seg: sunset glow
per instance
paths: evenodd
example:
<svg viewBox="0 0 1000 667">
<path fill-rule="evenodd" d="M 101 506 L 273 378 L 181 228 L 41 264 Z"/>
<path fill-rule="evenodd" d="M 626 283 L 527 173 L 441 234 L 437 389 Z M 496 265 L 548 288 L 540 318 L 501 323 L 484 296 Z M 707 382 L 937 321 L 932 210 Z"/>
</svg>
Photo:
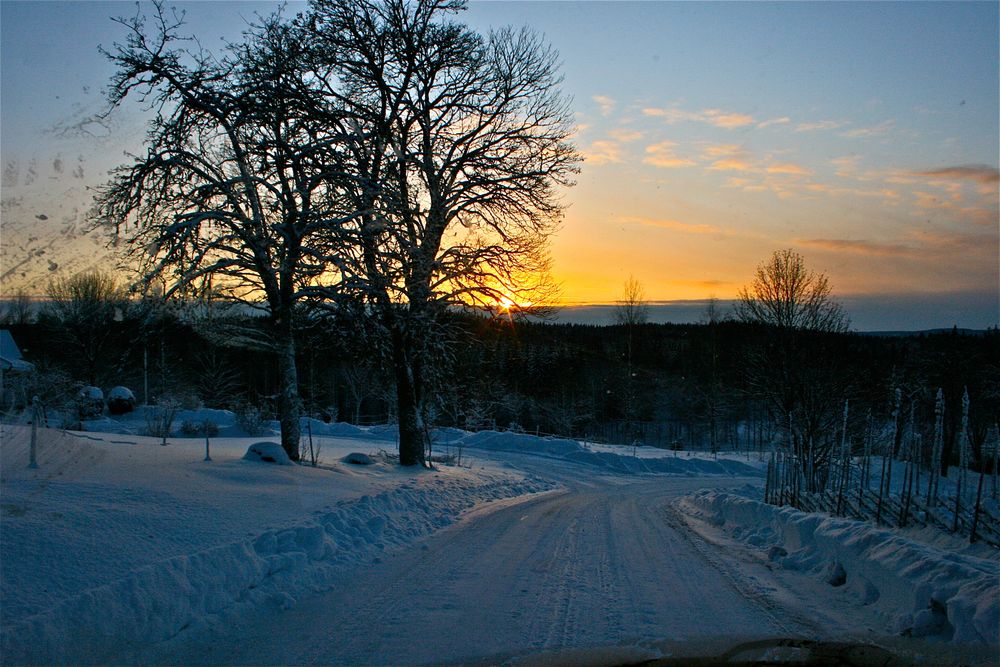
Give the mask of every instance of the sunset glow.
<svg viewBox="0 0 1000 667">
<path fill-rule="evenodd" d="M 731 299 L 759 261 L 778 248 L 795 248 L 815 269 L 827 273 L 838 295 L 857 299 L 954 295 L 977 306 L 968 323 L 986 327 L 998 321 L 1000 197 L 998 163 L 998 12 L 996 3 L 729 3 L 473 2 L 460 19 L 482 30 L 505 25 L 527 25 L 543 33 L 562 57 L 564 84 L 577 120 L 576 143 L 586 158 L 575 187 L 565 190 L 566 218 L 552 241 L 552 271 L 563 304 L 614 303 L 627 276 L 634 275 L 651 301 Z M 102 237 L 87 233 L 89 190 L 142 144 L 141 110 L 130 107 L 98 120 L 111 71 L 96 50 L 122 38 L 121 27 L 108 20 L 132 6 L 97 2 L 55 3 L 3 2 L 3 290 L 39 293 L 47 278 L 109 262 Z M 191 30 L 208 46 L 238 35 L 246 19 L 278 6 L 269 2 L 180 2 Z M 305 5 L 290 3 L 289 14 Z"/>
</svg>

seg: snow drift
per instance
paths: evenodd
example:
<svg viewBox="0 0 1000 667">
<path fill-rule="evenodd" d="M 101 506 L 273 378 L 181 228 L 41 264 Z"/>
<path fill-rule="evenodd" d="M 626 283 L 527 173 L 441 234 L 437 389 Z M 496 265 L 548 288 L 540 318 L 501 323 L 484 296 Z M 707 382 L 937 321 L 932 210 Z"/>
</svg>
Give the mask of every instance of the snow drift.
<svg viewBox="0 0 1000 667">
<path fill-rule="evenodd" d="M 816 573 L 832 586 L 846 586 L 862 605 L 871 605 L 889 618 L 896 632 L 910 636 L 937 636 L 957 642 L 987 643 L 993 645 L 1000 643 L 1000 572 L 997 561 L 945 552 L 910 540 L 891 531 L 858 521 L 802 512 L 789 507 L 778 507 L 728 493 L 702 491 L 681 501 L 682 509 L 726 530 L 732 536 L 767 551 L 768 558 L 782 567 Z"/>
<path fill-rule="evenodd" d="M 5 664 L 42 663 L 99 663 L 110 659 L 109 646 L 123 652 L 127 647 L 162 641 L 188 627 L 204 623 L 213 616 L 248 606 L 272 604 L 285 608 L 295 604 L 295 595 L 324 589 L 349 566 L 368 561 L 383 551 L 401 547 L 457 520 L 461 512 L 483 502 L 548 490 L 552 485 L 537 479 L 520 479 L 494 474 L 479 480 L 460 478 L 424 480 L 420 487 L 411 481 L 393 490 L 347 502 L 300 525 L 264 532 L 256 537 L 173 558 L 133 571 L 123 578 L 66 599 L 53 608 L 4 628 L 2 653 Z"/>
<path fill-rule="evenodd" d="M 461 445 L 465 447 L 491 451 L 538 455 L 561 459 L 604 469 L 610 472 L 622 474 L 666 474 L 696 476 L 711 475 L 736 475 L 761 476 L 760 470 L 742 462 L 726 458 L 713 459 L 670 456 L 650 457 L 632 457 L 630 448 L 622 448 L 629 453 L 617 453 L 605 451 L 594 451 L 578 441 L 554 437 L 541 437 L 523 433 L 488 431 L 479 431 L 440 444 L 451 446 Z"/>
</svg>

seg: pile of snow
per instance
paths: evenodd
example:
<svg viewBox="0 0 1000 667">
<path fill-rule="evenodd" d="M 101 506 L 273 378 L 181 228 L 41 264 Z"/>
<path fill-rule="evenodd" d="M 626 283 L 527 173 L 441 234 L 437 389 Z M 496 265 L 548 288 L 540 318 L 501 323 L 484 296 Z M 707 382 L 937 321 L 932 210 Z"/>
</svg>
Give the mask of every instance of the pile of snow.
<svg viewBox="0 0 1000 667">
<path fill-rule="evenodd" d="M 146 645 L 172 637 L 186 627 L 197 627 L 266 605 L 289 607 L 299 596 L 326 588 L 351 568 L 373 560 L 386 551 L 401 548 L 459 519 L 463 512 L 488 502 L 552 489 L 553 484 L 494 467 L 479 469 L 405 470 L 383 463 L 360 467 L 335 463 L 323 468 L 263 465 L 242 459 L 250 439 L 213 439 L 212 462 L 205 461 L 201 440 L 172 441 L 164 448 L 157 439 L 39 430 L 39 469 L 27 469 L 29 428 L 4 426 L 0 435 L 0 493 L 4 535 L 0 545 L 3 576 L 0 582 L 0 622 L 3 628 L 0 663 L 106 663 L 131 645 Z M 357 448 L 357 442 L 328 440 L 323 443 L 325 460 L 336 460 Z"/>
<path fill-rule="evenodd" d="M 867 523 L 799 511 L 789 507 L 778 507 L 729 493 L 702 491 L 681 501 L 682 509 L 726 530 L 731 535 L 766 552 L 769 559 L 783 568 L 814 573 L 832 586 L 845 586 L 861 605 L 871 606 L 889 618 L 896 632 L 909 636 L 935 636 L 958 642 L 979 642 L 995 645 L 1000 641 L 1000 598 L 997 560 L 957 554 L 913 541 L 896 533 Z"/>
<path fill-rule="evenodd" d="M 696 476 L 716 475 L 761 476 L 760 468 L 732 458 L 724 457 L 716 459 L 698 456 L 674 457 L 664 450 L 657 450 L 659 457 L 646 454 L 642 457 L 632 456 L 632 448 L 605 446 L 594 448 L 577 441 L 553 437 L 543 437 L 522 433 L 511 432 L 479 431 L 449 442 L 449 446 L 461 446 L 484 450 L 537 455 L 561 459 L 602 469 L 609 472 L 621 474 L 662 474 Z"/>
<path fill-rule="evenodd" d="M 282 447 L 280 443 L 264 441 L 250 445 L 244 457 L 244 460 L 265 462 L 281 465 L 292 465 L 292 461 Z"/>
</svg>

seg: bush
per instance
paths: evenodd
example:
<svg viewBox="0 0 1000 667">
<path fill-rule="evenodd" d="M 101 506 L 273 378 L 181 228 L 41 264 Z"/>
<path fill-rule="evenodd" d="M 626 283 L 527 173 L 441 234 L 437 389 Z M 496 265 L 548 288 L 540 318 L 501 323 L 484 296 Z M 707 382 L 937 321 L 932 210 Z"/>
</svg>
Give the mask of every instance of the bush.
<svg viewBox="0 0 1000 667">
<path fill-rule="evenodd" d="M 208 419 L 200 421 L 188 420 L 183 421 L 180 427 L 180 431 L 184 436 L 191 437 L 199 436 L 214 437 L 218 436 L 219 432 L 218 424 Z"/>
<path fill-rule="evenodd" d="M 133 392 L 124 386 L 116 386 L 108 394 L 107 404 L 109 413 L 113 415 L 120 415 L 132 412 L 135 408 L 136 402 Z"/>
<path fill-rule="evenodd" d="M 173 422 L 180 406 L 179 402 L 171 398 L 165 398 L 157 401 L 156 405 L 147 408 L 146 417 L 146 434 L 153 437 L 165 438 L 169 436 L 172 429 Z"/>
<path fill-rule="evenodd" d="M 99 417 L 103 414 L 104 408 L 104 394 L 99 388 L 91 386 L 85 386 L 79 390 L 76 396 L 76 412 L 78 420 L 84 420 Z"/>
<path fill-rule="evenodd" d="M 263 435 L 264 431 L 264 418 L 262 412 L 259 408 L 248 403 L 239 406 L 235 411 L 235 417 L 237 425 L 249 436 L 256 436 Z"/>
</svg>

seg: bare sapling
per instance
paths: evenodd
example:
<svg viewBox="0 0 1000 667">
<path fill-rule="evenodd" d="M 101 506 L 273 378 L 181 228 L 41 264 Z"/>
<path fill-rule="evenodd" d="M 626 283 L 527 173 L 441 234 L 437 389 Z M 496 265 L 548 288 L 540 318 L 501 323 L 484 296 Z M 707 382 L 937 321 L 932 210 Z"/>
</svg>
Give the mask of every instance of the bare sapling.
<svg viewBox="0 0 1000 667">
<path fill-rule="evenodd" d="M 844 516 L 844 498 L 850 475 L 850 456 L 848 436 L 847 432 L 849 411 L 849 401 L 845 400 L 843 413 L 842 434 L 840 452 L 840 460 L 841 466 L 839 483 L 838 488 L 837 515 Z"/>
<path fill-rule="evenodd" d="M 937 503 L 943 446 L 943 424 L 945 407 L 942 389 L 938 389 L 935 405 L 935 424 L 928 484 L 927 503 L 928 508 L 934 507 Z"/>
<path fill-rule="evenodd" d="M 970 533 L 970 543 L 976 542 L 977 538 L 977 531 L 980 517 L 983 491 L 986 467 L 986 455 L 987 444 L 983 443 L 982 454 L 980 458 L 980 473 L 977 488 L 975 504 L 972 523 Z"/>
<path fill-rule="evenodd" d="M 881 524 L 884 499 L 891 493 L 892 469 L 892 462 L 894 454 L 894 447 L 899 430 L 900 408 L 902 396 L 901 388 L 896 387 L 894 394 L 894 406 L 892 414 L 892 436 L 887 443 L 883 451 L 882 471 L 876 516 L 876 523 Z"/>
<path fill-rule="evenodd" d="M 904 439 L 904 447 L 901 458 L 905 463 L 903 485 L 901 491 L 899 526 L 902 527 L 906 526 L 909 516 L 909 511 L 912 495 L 914 479 L 914 460 L 915 446 L 914 435 L 915 403 L 911 400 L 909 420 L 909 428 Z"/>
<path fill-rule="evenodd" d="M 866 419 L 863 448 L 863 454 L 859 484 L 858 505 L 860 511 L 863 503 L 864 493 L 869 490 L 870 486 L 871 468 L 871 425 L 872 419 L 870 410 Z"/>
<path fill-rule="evenodd" d="M 968 460 L 969 443 L 968 438 L 968 422 L 969 400 L 967 387 L 963 393 L 961 429 L 959 435 L 959 466 L 957 478 L 954 513 L 952 532 L 958 532 L 960 525 L 960 517 Z"/>
</svg>

